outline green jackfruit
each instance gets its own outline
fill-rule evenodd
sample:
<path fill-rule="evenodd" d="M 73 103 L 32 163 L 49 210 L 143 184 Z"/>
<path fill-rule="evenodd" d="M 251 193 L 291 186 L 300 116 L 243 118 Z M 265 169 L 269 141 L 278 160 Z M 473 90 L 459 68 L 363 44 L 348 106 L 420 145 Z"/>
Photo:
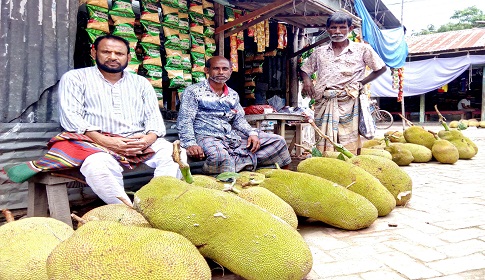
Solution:
<path fill-rule="evenodd" d="M 432 153 L 430 149 L 422 145 L 411 143 L 394 143 L 391 145 L 399 145 L 403 148 L 410 151 L 413 157 L 414 158 L 412 162 L 420 163 L 424 163 L 429 162 L 432 158 Z"/>
<path fill-rule="evenodd" d="M 365 148 L 369 148 L 379 146 L 384 147 L 384 142 L 382 140 L 372 139 L 373 140 L 368 140 L 364 142 L 363 141 L 362 147 Z"/>
<path fill-rule="evenodd" d="M 266 188 L 288 202 L 299 216 L 308 217 L 315 219 L 336 227 L 349 230 L 356 230 L 368 227 L 377 219 L 377 210 L 372 203 L 362 196 L 347 189 L 335 183 L 317 176 L 288 170 L 266 169 L 258 170 L 267 177 L 261 184 L 262 187 Z"/>
<path fill-rule="evenodd" d="M 52 251 L 47 261 L 47 273 L 50 280 L 78 279 L 82 280 L 105 279 L 161 279 L 172 280 L 177 279 L 181 280 L 190 279 L 211 279 L 211 271 L 206 261 L 191 242 L 182 236 L 176 233 L 157 229 L 123 225 L 113 221 L 91 221 L 79 228 L 72 236 L 61 243 Z"/>
<path fill-rule="evenodd" d="M 0 257 L 0 279 L 11 280 L 45 280 L 49 279 L 45 267 L 47 259 L 52 250 L 62 241 L 70 237 L 74 231 L 70 226 L 56 219 L 44 217 L 30 217 L 7 223 L 0 227 L 0 238 L 1 242 Z"/>
<path fill-rule="evenodd" d="M 457 128 L 459 124 L 459 122 L 455 120 L 456 121 L 452 121 L 449 123 L 449 127 L 452 128 Z"/>
<path fill-rule="evenodd" d="M 213 260 L 236 274 L 249 280 L 301 279 L 310 272 L 312 265 L 312 256 L 310 250 L 301 235 L 287 223 L 255 205 L 235 195 L 216 190 L 193 186 L 184 182 L 171 177 L 162 176 L 154 178 L 134 194 L 134 206 L 154 227 L 164 230 L 176 232 L 184 236 L 197 246 L 202 255 Z"/>
<path fill-rule="evenodd" d="M 467 137 L 466 137 L 458 130 L 453 129 L 448 131 L 444 130 L 439 131 L 438 134 L 439 138 L 450 141 L 458 150 L 460 159 L 470 159 L 476 155 L 476 151 L 474 147 L 470 143 L 469 138 L 467 141 Z"/>
<path fill-rule="evenodd" d="M 241 177 L 237 178 L 238 185 L 234 185 L 232 193 L 268 211 L 278 217 L 282 219 L 296 229 L 298 225 L 298 220 L 295 212 L 290 205 L 276 195 L 268 190 L 257 186 L 247 187 L 242 187 L 241 184 L 247 186 L 249 181 L 256 182 L 253 184 L 257 184 L 264 179 L 264 175 L 253 172 L 241 172 Z M 204 175 L 193 175 L 194 182 L 191 184 L 193 185 L 222 191 L 226 188 L 224 183 L 216 180 L 216 178 Z M 255 177 L 260 177 L 255 180 Z M 229 185 L 231 183 L 225 183 Z"/>
<path fill-rule="evenodd" d="M 389 141 L 395 143 L 406 143 L 406 141 L 402 132 L 398 131 L 388 131 L 384 133 L 385 138 L 386 137 L 389 137 Z"/>
<path fill-rule="evenodd" d="M 313 158 L 308 158 L 300 162 L 297 167 L 298 171 L 318 176 L 326 179 L 348 188 L 348 189 L 365 197 L 377 208 L 379 216 L 384 216 L 390 213 L 396 205 L 396 202 L 393 196 L 379 181 L 379 180 L 363 169 L 348 162 L 336 159 L 315 157 Z"/>
<path fill-rule="evenodd" d="M 433 156 L 438 162 L 442 163 L 453 164 L 459 160 L 459 154 L 458 150 L 450 141 L 442 139 L 438 139 L 434 144 L 432 148 L 432 152 Z"/>
<path fill-rule="evenodd" d="M 403 134 L 406 141 L 406 142 L 411 143 L 422 145 L 428 148 L 429 149 L 431 149 L 436 139 L 433 134 L 429 132 L 422 127 L 418 126 L 412 126 L 404 130 Z"/>
<path fill-rule="evenodd" d="M 394 197 L 396 201 L 396 205 L 401 206 L 406 204 L 410 199 L 412 195 L 412 180 L 410 176 L 392 160 L 372 155 L 360 155 L 354 157 L 349 160 L 351 163 L 364 169 L 378 179 L 389 191 Z"/>
<path fill-rule="evenodd" d="M 410 164 L 414 159 L 411 152 L 408 150 L 403 148 L 398 145 L 393 144 L 389 146 L 384 149 L 389 152 L 392 156 L 392 160 L 397 164 L 400 166 L 406 166 Z"/>
<path fill-rule="evenodd" d="M 114 221 L 118 222 L 124 225 L 130 225 L 144 227 L 151 227 L 147 220 L 139 213 L 134 209 L 123 204 L 109 204 L 107 205 L 99 206 L 85 213 L 81 218 L 88 222 L 93 220 Z M 83 224 L 79 222 L 78 227 Z"/>
<path fill-rule="evenodd" d="M 363 155 L 374 155 L 379 156 L 392 160 L 392 155 L 387 151 L 383 149 L 375 149 L 365 148 L 361 148 L 361 150 L 360 154 Z"/>

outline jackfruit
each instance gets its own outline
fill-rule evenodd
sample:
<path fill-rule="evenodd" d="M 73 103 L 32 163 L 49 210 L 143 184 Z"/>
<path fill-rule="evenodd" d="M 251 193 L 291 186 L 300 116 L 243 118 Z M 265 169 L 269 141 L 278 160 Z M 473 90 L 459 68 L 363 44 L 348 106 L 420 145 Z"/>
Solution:
<path fill-rule="evenodd" d="M 368 227 L 377 219 L 377 210 L 373 204 L 362 196 L 343 187 L 338 184 L 317 176 L 288 170 L 268 169 L 262 169 L 258 171 L 264 174 L 267 178 L 261 183 L 262 187 L 266 188 L 277 195 L 290 204 L 299 216 L 308 217 L 318 220 L 338 228 L 349 230 L 356 230 Z"/>
<path fill-rule="evenodd" d="M 364 169 L 378 179 L 389 191 L 394 197 L 396 201 L 396 205 L 399 206 L 405 205 L 410 199 L 412 195 L 412 180 L 410 176 L 392 160 L 372 155 L 359 155 L 350 159 L 349 162 Z"/>
<path fill-rule="evenodd" d="M 475 119 L 471 119 L 469 120 L 468 121 L 468 126 L 471 127 L 479 127 L 479 122 Z"/>
<path fill-rule="evenodd" d="M 436 140 L 432 148 L 432 152 L 433 156 L 438 162 L 442 163 L 453 164 L 458 161 L 459 157 L 459 153 L 458 150 L 450 141 L 442 139 Z"/>
<path fill-rule="evenodd" d="M 438 137 L 442 139 L 450 141 L 458 150 L 460 159 L 470 159 L 475 155 L 477 151 L 473 146 L 460 131 L 458 130 L 452 129 L 454 130 L 445 131 L 447 130 L 442 130 L 438 132 Z"/>
<path fill-rule="evenodd" d="M 30 217 L 3 224 L 0 228 L 0 238 L 1 242 L 0 257 L 0 279 L 11 280 L 47 280 L 48 276 L 45 268 L 47 259 L 52 250 L 60 243 L 72 235 L 74 231 L 70 226 L 56 219 L 44 217 Z"/>
<path fill-rule="evenodd" d="M 232 187 L 232 193 L 268 211 L 286 222 L 296 229 L 298 225 L 298 220 L 296 214 L 290 205 L 273 193 L 263 188 L 255 186 L 243 188 L 241 185 L 248 185 L 249 181 L 254 181 L 254 177 L 263 176 L 257 179 L 255 184 L 264 179 L 264 175 L 253 172 L 241 172 L 241 177 L 237 178 L 238 185 Z M 216 180 L 216 178 L 204 175 L 193 175 L 194 182 L 191 185 L 223 191 L 226 188 L 224 183 Z"/>
<path fill-rule="evenodd" d="M 411 143 L 394 143 L 391 145 L 399 145 L 403 148 L 410 151 L 413 157 L 413 161 L 412 162 L 420 163 L 424 163 L 429 162 L 432 158 L 432 153 L 430 149 L 422 145 Z"/>
<path fill-rule="evenodd" d="M 82 280 L 103 279 L 162 279 L 171 280 L 178 279 L 182 280 L 189 279 L 211 279 L 211 271 L 206 261 L 191 242 L 182 236 L 176 233 L 157 229 L 123 225 L 113 221 L 90 221 L 81 227 L 69 238 L 60 243 L 51 253 L 47 260 L 47 273 L 50 280 L 78 279 Z"/>
<path fill-rule="evenodd" d="M 139 213 L 134 209 L 123 204 L 109 204 L 107 205 L 99 206 L 85 213 L 81 218 L 87 222 L 95 220 L 111 221 L 115 221 L 120 223 L 123 225 L 130 225 L 144 227 L 151 227 L 147 220 Z M 79 223 L 77 227 L 82 226 L 82 223 Z"/>
<path fill-rule="evenodd" d="M 383 149 L 375 149 L 365 148 L 361 148 L 360 156 L 361 155 L 374 155 L 379 156 L 392 160 L 392 155 L 387 151 Z"/>
<path fill-rule="evenodd" d="M 384 133 L 384 136 L 389 138 L 389 141 L 395 143 L 406 143 L 406 141 L 402 132 L 398 131 L 388 131 Z"/>
<path fill-rule="evenodd" d="M 260 280 L 269 279 L 301 279 L 310 272 L 312 265 L 312 255 L 309 248 L 300 234 L 287 223 L 255 205 L 237 196 L 221 191 L 193 186 L 172 177 L 163 176 L 154 178 L 134 194 L 134 208 L 138 211 L 156 228 L 176 232 L 186 237 L 197 247 L 203 256 L 211 259 L 235 273 L 249 280 L 254 279 Z"/>
<path fill-rule="evenodd" d="M 385 150 L 389 152 L 392 156 L 392 160 L 397 164 L 400 166 L 406 166 L 410 164 L 414 159 L 411 152 L 408 150 L 403 148 L 398 145 L 393 144 L 385 148 Z"/>
<path fill-rule="evenodd" d="M 452 121 L 449 123 L 449 127 L 452 128 L 457 128 L 459 124 L 459 122 L 455 120 L 456 121 Z"/>
<path fill-rule="evenodd" d="M 315 157 L 306 159 L 300 162 L 297 167 L 298 171 L 318 176 L 326 179 L 348 188 L 348 189 L 365 197 L 377 208 L 379 216 L 384 216 L 390 213 L 396 205 L 396 202 L 393 196 L 379 181 L 379 180 L 363 169 L 348 162 L 336 159 Z"/>
<path fill-rule="evenodd" d="M 403 134 L 406 141 L 406 142 L 411 143 L 422 145 L 428 148 L 429 149 L 431 149 L 436 139 L 435 139 L 434 135 L 426 130 L 422 127 L 418 126 L 412 126 L 404 130 Z"/>
<path fill-rule="evenodd" d="M 479 124 L 480 129 L 481 128 L 485 128 L 485 121 L 480 121 Z"/>
<path fill-rule="evenodd" d="M 368 140 L 364 142 L 363 141 L 362 148 L 370 148 L 378 146 L 382 146 L 383 148 L 383 142 L 382 140 L 372 139 L 373 140 Z"/>

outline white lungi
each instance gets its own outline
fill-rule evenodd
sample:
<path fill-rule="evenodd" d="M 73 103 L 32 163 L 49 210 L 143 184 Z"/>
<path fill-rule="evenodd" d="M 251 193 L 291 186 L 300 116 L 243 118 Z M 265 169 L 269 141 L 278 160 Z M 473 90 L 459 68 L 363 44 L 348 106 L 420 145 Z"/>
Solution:
<path fill-rule="evenodd" d="M 122 171 L 124 170 L 122 166 L 114 157 L 107 153 L 99 152 L 87 157 L 81 166 L 80 170 L 86 179 L 86 183 L 90 186 L 94 193 L 103 200 L 106 204 L 118 204 L 123 203 L 116 197 L 122 197 L 129 201 L 131 201 L 125 192 L 124 188 Z M 178 164 L 173 161 L 172 157 L 173 147 L 172 143 L 162 138 L 158 138 L 150 147 L 156 152 L 152 157 L 144 162 L 148 166 L 155 169 L 154 176 L 169 176 L 181 179 L 182 175 Z M 187 157 L 185 149 L 181 149 L 181 160 L 187 162 Z"/>

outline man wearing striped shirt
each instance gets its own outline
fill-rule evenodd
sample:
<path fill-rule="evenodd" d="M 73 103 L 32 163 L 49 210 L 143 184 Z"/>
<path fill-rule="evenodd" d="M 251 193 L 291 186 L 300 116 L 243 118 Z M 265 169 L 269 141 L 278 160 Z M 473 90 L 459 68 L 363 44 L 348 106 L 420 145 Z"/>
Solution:
<path fill-rule="evenodd" d="M 181 178 L 182 176 L 177 163 L 171 158 L 173 147 L 171 143 L 162 138 L 166 132 L 165 126 L 158 105 L 157 97 L 153 88 L 146 78 L 130 73 L 125 69 L 130 61 L 129 44 L 125 39 L 111 35 L 107 35 L 98 38 L 94 43 L 91 55 L 96 61 L 96 66 L 72 70 L 62 76 L 59 86 L 59 116 L 62 127 L 67 131 L 85 135 L 89 137 L 96 143 L 119 155 L 126 157 L 135 157 L 141 154 L 149 147 L 154 151 L 154 155 L 143 163 L 155 169 L 154 176 L 169 176 Z M 121 203 L 117 197 L 122 197 L 130 201 L 124 190 L 122 173 L 123 167 L 110 153 L 98 152 L 87 157 L 82 164 L 80 170 L 85 177 L 87 183 L 100 198 L 108 204 Z M 182 151 L 182 160 L 186 158 L 185 151 Z"/>

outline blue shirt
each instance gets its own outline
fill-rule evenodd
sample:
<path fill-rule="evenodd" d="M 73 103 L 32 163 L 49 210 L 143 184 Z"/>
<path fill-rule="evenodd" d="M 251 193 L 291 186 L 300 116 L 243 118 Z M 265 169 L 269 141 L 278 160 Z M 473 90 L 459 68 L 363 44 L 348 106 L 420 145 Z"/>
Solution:
<path fill-rule="evenodd" d="M 177 127 L 182 148 L 186 148 L 190 146 L 197 145 L 196 139 L 199 137 L 209 136 L 224 139 L 228 138 L 233 139 L 240 139 L 236 132 L 236 130 L 247 136 L 252 135 L 258 135 L 255 129 L 251 127 L 244 117 L 245 113 L 239 101 L 239 96 L 237 92 L 226 86 L 227 92 L 221 96 L 215 93 L 211 88 L 208 80 L 203 81 L 192 85 L 186 88 L 182 95 L 180 108 L 177 119 Z"/>

